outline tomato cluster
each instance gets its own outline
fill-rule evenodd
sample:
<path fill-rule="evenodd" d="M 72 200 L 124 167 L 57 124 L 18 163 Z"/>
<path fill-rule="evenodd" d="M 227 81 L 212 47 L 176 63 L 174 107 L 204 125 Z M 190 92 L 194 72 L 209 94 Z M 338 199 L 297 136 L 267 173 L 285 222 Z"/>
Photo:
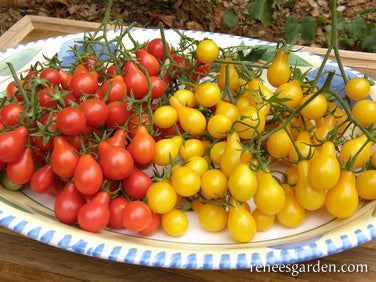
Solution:
<path fill-rule="evenodd" d="M 257 232 L 268 230 L 276 221 L 291 229 L 304 222 L 305 212 L 325 207 L 332 216 L 341 218 L 350 216 L 357 208 L 359 199 L 376 200 L 376 169 L 364 169 L 370 166 L 376 167 L 376 154 L 372 155 L 374 115 L 367 115 L 367 111 L 376 111 L 375 103 L 366 99 L 370 90 L 369 80 L 362 78 L 351 79 L 346 86 L 347 98 L 343 99 L 326 85 L 320 89 L 288 63 L 289 50 L 286 45 L 277 47 L 274 60 L 265 66 L 264 79 L 258 71 L 249 72 L 250 64 L 237 60 L 236 48 L 219 49 L 214 41 L 207 39 L 200 41 L 182 37 L 188 43 L 179 49 L 166 43 L 162 29 L 161 37 L 142 44 L 137 43 L 134 48 L 101 62 L 101 55 L 91 51 L 78 54 L 76 63 L 67 71 L 51 60 L 47 65 L 38 65 L 9 84 L 6 91 L 7 99 L 1 109 L 0 157 L 1 181 L 6 188 L 16 190 L 28 182 L 34 192 L 40 194 L 48 193 L 55 198 L 54 211 L 60 221 L 67 224 L 77 223 L 83 230 L 96 233 L 104 228 L 127 229 L 145 236 L 151 235 L 161 226 L 166 233 L 172 236 L 182 236 L 190 225 L 184 209 L 196 212 L 202 228 L 213 233 L 226 229 L 237 242 L 249 242 Z M 359 100 L 354 107 L 345 103 L 347 99 Z M 333 74 L 328 76 L 327 83 L 333 78 Z M 283 177 L 276 178 L 274 173 L 279 173 Z M 258 70 L 261 65 L 251 65 Z"/>

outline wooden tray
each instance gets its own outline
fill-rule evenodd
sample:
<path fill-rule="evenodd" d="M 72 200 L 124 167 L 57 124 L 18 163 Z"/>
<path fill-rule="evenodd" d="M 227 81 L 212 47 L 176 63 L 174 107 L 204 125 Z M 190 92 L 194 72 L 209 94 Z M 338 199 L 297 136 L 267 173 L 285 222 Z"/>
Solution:
<path fill-rule="evenodd" d="M 63 19 L 35 16 L 25 16 L 0 37 L 0 51 L 22 44 L 33 41 L 50 37 L 96 30 L 100 23 Z M 340 52 L 342 63 L 346 66 L 363 73 L 367 71 L 370 78 L 376 79 L 376 53 L 368 53 L 342 50 Z M 324 56 L 327 50 L 323 48 L 297 46 L 307 52 L 321 56 Z M 330 59 L 336 61 L 332 51 Z"/>

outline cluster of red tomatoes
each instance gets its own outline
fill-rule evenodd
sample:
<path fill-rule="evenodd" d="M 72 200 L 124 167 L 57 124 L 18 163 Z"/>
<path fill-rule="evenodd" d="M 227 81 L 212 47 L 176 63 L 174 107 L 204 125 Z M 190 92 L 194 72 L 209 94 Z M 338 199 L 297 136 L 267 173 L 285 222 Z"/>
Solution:
<path fill-rule="evenodd" d="M 114 228 L 127 228 L 133 231 L 143 231 L 144 236 L 153 232 L 159 227 L 159 215 L 153 214 L 143 199 L 153 179 L 142 170 L 153 162 L 156 149 L 155 141 L 143 123 L 150 125 L 150 121 L 145 114 L 134 111 L 126 97 L 139 100 L 146 97 L 151 100 L 161 97 L 165 91 L 165 82 L 158 76 L 164 55 L 163 46 L 160 39 L 155 39 L 136 51 L 134 60 L 125 62 L 118 73 L 114 64 L 106 69 L 94 54 L 84 59 L 69 73 L 62 69 L 46 68 L 39 70 L 32 69 L 24 78 L 10 83 L 6 90 L 8 100 L 1 109 L 0 160 L 3 186 L 12 189 L 17 189 L 29 182 L 32 190 L 39 194 L 47 193 L 56 197 L 54 212 L 60 221 L 69 224 L 78 222 L 82 229 L 93 232 L 99 231 L 107 226 Z M 102 72 L 94 71 L 98 65 L 102 67 Z M 142 214 L 145 223 L 135 216 Z M 149 80 L 152 88 L 149 94 Z M 121 212 L 127 206 L 127 212 Z M 144 68 L 147 73 L 143 72 L 140 68 Z M 129 199 L 135 200 L 129 204 Z M 127 197 L 121 194 L 120 189 Z"/>
<path fill-rule="evenodd" d="M 372 190 L 376 182 L 376 170 L 369 170 L 356 177 L 355 169 L 363 169 L 368 162 L 376 163 L 376 155 L 371 157 L 372 138 L 367 130 L 375 121 L 364 115 L 366 109 L 376 110 L 376 105 L 373 101 L 359 103 L 351 110 L 338 108 L 329 97 L 331 93 L 323 93 L 306 81 L 293 78 L 285 49 L 278 50 L 274 60 L 268 67 L 266 78 L 271 88 L 259 78 L 247 76 L 248 69 L 223 50 L 220 59 L 217 44 L 207 39 L 196 43 L 194 52 L 187 55 L 174 53 L 162 39 L 153 39 L 118 64 L 102 62 L 93 53 L 85 56 L 67 72 L 60 68 L 46 67 L 39 70 L 33 69 L 25 76 L 10 83 L 7 88 L 7 102 L 1 107 L 0 164 L 2 171 L 1 182 L 7 188 L 17 190 L 28 182 L 35 193 L 47 193 L 56 197 L 54 211 L 60 221 L 69 224 L 77 223 L 85 231 L 97 232 L 108 226 L 117 229 L 125 228 L 143 235 L 151 235 L 161 226 L 168 235 L 177 236 L 184 234 L 188 227 L 188 219 L 182 209 L 190 209 L 197 212 L 200 223 L 205 230 L 215 232 L 228 228 L 230 234 L 238 242 L 249 242 L 257 231 L 267 230 L 277 221 L 290 229 L 303 223 L 306 210 L 317 210 L 324 206 L 335 217 L 347 217 L 356 210 L 359 196 L 365 199 L 376 199 L 376 193 Z M 363 101 L 371 87 L 366 79 L 360 78 L 348 82 L 346 91 L 349 98 Z M 364 135 L 346 140 L 343 133 L 351 126 L 362 128 Z M 272 163 L 284 163 L 283 178 L 278 182 L 271 173 L 278 168 Z M 154 165 L 155 169 L 152 176 L 144 170 Z M 219 63 L 218 72 L 212 72 L 215 60 Z M 178 80 L 185 88 L 171 87 Z M 250 201 L 254 203 L 255 209 L 249 207 Z"/>

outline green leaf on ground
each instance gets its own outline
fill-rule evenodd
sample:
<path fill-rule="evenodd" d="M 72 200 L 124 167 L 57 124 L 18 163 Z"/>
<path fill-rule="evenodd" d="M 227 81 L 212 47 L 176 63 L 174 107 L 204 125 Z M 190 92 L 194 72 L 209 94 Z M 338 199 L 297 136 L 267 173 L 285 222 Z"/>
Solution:
<path fill-rule="evenodd" d="M 254 19 L 260 20 L 264 27 L 267 27 L 272 23 L 273 19 L 274 8 L 273 7 L 273 0 L 257 0 L 253 2 L 248 3 L 249 17 L 251 20 Z"/>
<path fill-rule="evenodd" d="M 301 36 L 302 40 L 306 43 L 308 43 L 312 41 L 316 36 L 316 31 L 317 25 L 315 21 L 314 21 L 312 17 L 306 17 L 299 21 L 294 17 L 289 17 L 286 21 L 285 26 L 285 30 L 286 34 L 285 35 L 287 42 L 291 43 L 296 37 L 299 33 Z"/>
<path fill-rule="evenodd" d="M 235 9 L 230 9 L 223 13 L 222 22 L 224 26 L 230 29 L 231 29 L 237 26 L 238 24 L 239 19 L 238 16 L 234 10 Z"/>

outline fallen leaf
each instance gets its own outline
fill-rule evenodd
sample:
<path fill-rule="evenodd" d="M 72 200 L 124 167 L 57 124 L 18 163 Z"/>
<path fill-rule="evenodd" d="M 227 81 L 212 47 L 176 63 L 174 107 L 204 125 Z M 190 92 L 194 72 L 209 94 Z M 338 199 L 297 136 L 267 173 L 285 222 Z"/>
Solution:
<path fill-rule="evenodd" d="M 154 11 L 152 15 L 152 20 L 153 22 L 157 22 L 161 21 L 169 27 L 171 28 L 173 26 L 173 22 L 177 19 L 177 17 L 173 15 L 165 15 L 161 14 L 157 11 Z"/>
<path fill-rule="evenodd" d="M 216 29 L 220 29 L 221 27 L 222 22 L 222 18 L 221 5 L 219 4 L 217 4 L 214 9 L 214 12 L 213 21 Z"/>
<path fill-rule="evenodd" d="M 203 27 L 199 23 L 192 21 L 188 22 L 186 24 L 187 29 L 190 30 L 200 31 L 204 31 Z"/>
<path fill-rule="evenodd" d="M 68 10 L 69 14 L 72 15 L 77 14 L 81 9 L 79 5 L 72 5 L 70 6 L 69 6 L 67 10 Z"/>
<path fill-rule="evenodd" d="M 31 7 L 34 1 L 30 0 L 0 0 L 0 7 L 5 7 L 9 8 L 11 7 L 16 9 L 19 8 Z"/>
<path fill-rule="evenodd" d="M 45 3 L 50 5 L 54 5 L 59 3 L 64 5 L 68 7 L 72 5 L 72 0 L 45 0 Z"/>

